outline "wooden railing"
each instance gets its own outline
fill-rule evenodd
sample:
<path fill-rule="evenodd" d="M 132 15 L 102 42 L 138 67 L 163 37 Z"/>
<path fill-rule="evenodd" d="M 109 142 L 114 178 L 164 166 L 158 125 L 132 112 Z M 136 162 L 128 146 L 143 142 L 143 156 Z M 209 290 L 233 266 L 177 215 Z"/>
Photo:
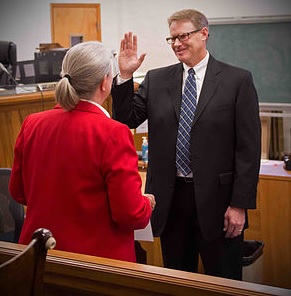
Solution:
<path fill-rule="evenodd" d="M 79 295 L 124 295 L 128 296 L 151 295 L 203 295 L 215 296 L 230 295 L 254 295 L 259 296 L 274 295 L 283 296 L 291 295 L 291 290 L 225 279 L 198 274 L 185 272 L 158 267 L 114 260 L 54 250 L 48 252 L 46 264 L 45 281 L 45 295 L 60 295 L 64 296 L 68 295 L 72 296 Z M 11 243 L 0 242 L 0 263 L 18 254 L 25 246 Z"/>

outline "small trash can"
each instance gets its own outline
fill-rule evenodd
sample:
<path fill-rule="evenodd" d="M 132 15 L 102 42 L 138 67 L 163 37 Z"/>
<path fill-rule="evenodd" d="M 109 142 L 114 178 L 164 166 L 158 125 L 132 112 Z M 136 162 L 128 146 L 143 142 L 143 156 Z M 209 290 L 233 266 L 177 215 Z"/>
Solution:
<path fill-rule="evenodd" d="M 262 255 L 263 253 L 264 243 L 260 241 L 250 240 L 246 240 L 244 241 L 243 260 L 243 281 L 251 282 L 256 283 L 262 284 L 263 280 L 263 260 Z"/>

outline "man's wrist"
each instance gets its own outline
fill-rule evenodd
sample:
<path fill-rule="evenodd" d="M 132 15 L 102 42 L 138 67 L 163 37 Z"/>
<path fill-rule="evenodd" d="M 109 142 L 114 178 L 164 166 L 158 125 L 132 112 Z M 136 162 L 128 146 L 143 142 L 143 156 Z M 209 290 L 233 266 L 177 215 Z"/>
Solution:
<path fill-rule="evenodd" d="M 132 77 L 128 78 L 124 78 L 120 76 L 122 75 L 118 74 L 116 78 L 116 84 L 118 85 L 122 84 L 131 79 L 132 79 Z"/>

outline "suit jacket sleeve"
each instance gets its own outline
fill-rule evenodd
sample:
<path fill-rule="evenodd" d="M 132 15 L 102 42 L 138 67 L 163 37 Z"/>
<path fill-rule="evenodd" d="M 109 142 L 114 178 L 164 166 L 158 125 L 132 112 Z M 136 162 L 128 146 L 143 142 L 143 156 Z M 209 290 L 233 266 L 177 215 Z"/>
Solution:
<path fill-rule="evenodd" d="M 113 118 L 125 124 L 130 128 L 136 128 L 147 119 L 147 113 L 146 92 L 145 81 L 147 81 L 147 76 L 140 86 L 138 92 L 134 94 L 134 88 L 133 79 L 119 85 L 116 84 L 116 78 L 114 79 L 112 91 L 111 91 L 113 103 L 112 111 L 113 115 Z"/>
<path fill-rule="evenodd" d="M 235 174 L 231 205 L 244 208 L 256 208 L 256 202 L 257 182 L 259 173 L 261 152 L 261 128 L 259 114 L 259 110 L 257 94 L 252 79 L 252 75 L 248 72 L 243 81 L 238 93 L 236 108 L 237 108 L 235 121 L 236 129 Z"/>

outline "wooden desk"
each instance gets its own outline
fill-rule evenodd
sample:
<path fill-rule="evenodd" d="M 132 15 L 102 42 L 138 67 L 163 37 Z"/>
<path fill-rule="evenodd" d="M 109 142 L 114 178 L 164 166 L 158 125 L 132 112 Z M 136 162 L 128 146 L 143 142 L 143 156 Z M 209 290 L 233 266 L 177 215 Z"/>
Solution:
<path fill-rule="evenodd" d="M 20 94 L 13 94 L 5 96 L 0 96 L 0 167 L 12 167 L 13 159 L 13 152 L 16 139 L 21 127 L 22 123 L 24 119 L 27 115 L 45 110 L 52 108 L 55 104 L 54 95 L 54 91 L 47 91 L 43 93 L 39 92 Z"/>

